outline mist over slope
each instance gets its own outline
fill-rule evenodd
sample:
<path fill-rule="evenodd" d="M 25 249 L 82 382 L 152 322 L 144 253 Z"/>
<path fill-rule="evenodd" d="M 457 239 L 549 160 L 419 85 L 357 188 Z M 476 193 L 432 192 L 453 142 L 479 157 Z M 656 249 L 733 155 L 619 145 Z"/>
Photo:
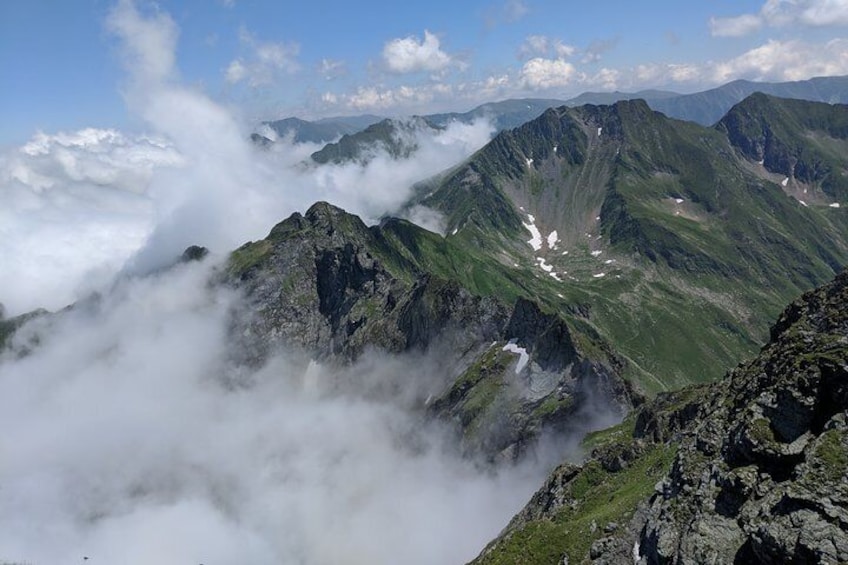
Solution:
<path fill-rule="evenodd" d="M 492 129 L 485 121 L 451 127 L 418 140 L 416 153 L 402 162 L 381 154 L 366 165 L 307 167 L 301 163 L 317 147 L 283 142 L 266 152 L 253 145 L 235 115 L 180 80 L 174 61 L 177 27 L 166 14 L 142 15 L 131 2 L 120 2 L 109 17 L 109 29 L 122 41 L 128 69 L 127 102 L 152 133 L 137 136 L 104 129 L 37 135 L 29 144 L 0 157 L 0 193 L 7 204 L 0 213 L 1 299 L 9 316 L 43 306 L 53 310 L 77 303 L 60 315 L 31 321 L 18 332 L 0 358 L 0 391 L 3 429 L 15 430 L 0 440 L 0 507 L 0 560 L 53 563 L 90 557 L 100 562 L 394 563 L 460 562 L 471 558 L 520 506 L 544 474 L 541 462 L 484 472 L 458 454 L 449 433 L 422 419 L 423 401 L 443 379 L 431 358 L 369 354 L 346 368 L 319 365 L 281 350 L 260 366 L 248 368 L 233 361 L 229 320 L 240 299 L 236 292 L 208 284 L 223 253 L 264 234 L 277 221 L 319 199 L 332 201 L 373 222 L 408 199 L 410 186 L 467 156 L 489 139 Z M 162 269 L 193 242 L 214 250 L 208 261 Z"/>
<path fill-rule="evenodd" d="M 470 558 L 520 506 L 543 475 L 539 466 L 515 467 L 485 474 L 456 455 L 443 429 L 423 421 L 416 407 L 437 379 L 434 359 L 368 356 L 354 366 L 338 370 L 280 353 L 257 371 L 233 364 L 227 322 L 229 310 L 237 306 L 237 295 L 221 288 L 203 290 L 212 264 L 185 264 L 155 276 L 126 280 L 110 292 L 52 320 L 36 321 L 17 335 L 14 345 L 24 344 L 35 331 L 41 343 L 29 356 L 17 359 L 15 347 L 0 360 L 0 420 L 4 429 L 16 431 L 0 440 L 1 482 L 0 559 L 51 564 L 88 556 L 105 563 L 247 562 L 252 563 L 412 563 L 459 562 Z"/>

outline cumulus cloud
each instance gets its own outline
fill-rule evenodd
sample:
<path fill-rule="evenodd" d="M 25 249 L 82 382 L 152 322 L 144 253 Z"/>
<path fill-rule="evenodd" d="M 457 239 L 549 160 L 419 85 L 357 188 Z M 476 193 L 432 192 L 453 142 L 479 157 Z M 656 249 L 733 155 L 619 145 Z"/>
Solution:
<path fill-rule="evenodd" d="M 297 59 L 301 47 L 297 43 L 266 42 L 260 41 L 243 26 L 239 31 L 239 38 L 241 43 L 253 51 L 247 61 L 239 58 L 230 62 L 225 71 L 225 78 L 228 83 L 235 84 L 245 81 L 252 87 L 258 87 L 271 84 L 280 73 L 291 74 L 299 70 Z"/>
<path fill-rule="evenodd" d="M 382 56 L 387 69 L 392 72 L 404 74 L 424 71 L 433 72 L 443 71 L 451 65 L 452 59 L 450 55 L 441 49 L 440 39 L 435 35 L 425 29 L 423 39 L 419 41 L 417 37 L 411 36 L 404 38 L 392 39 L 384 45 Z"/>
<path fill-rule="evenodd" d="M 848 1 L 842 0 L 766 0 L 758 13 L 727 17 L 712 17 L 708 23 L 713 36 L 741 36 L 753 33 L 764 27 L 805 26 L 816 27 L 848 25 Z"/>
<path fill-rule="evenodd" d="M 536 57 L 525 62 L 520 71 L 520 82 L 524 87 L 534 89 L 547 89 L 566 86 L 572 83 L 577 73 L 575 66 L 571 63 L 561 58 L 551 59 Z"/>
<path fill-rule="evenodd" d="M 545 470 L 536 464 L 483 472 L 457 456 L 446 432 L 434 424 L 423 424 L 423 396 L 441 387 L 438 359 L 419 355 L 414 359 L 371 356 L 342 371 L 283 352 L 257 371 L 231 365 L 228 311 L 239 304 L 236 294 L 206 285 L 213 264 L 186 264 L 151 277 L 124 280 L 97 301 L 68 312 L 47 325 L 34 322 L 23 331 L 39 332 L 41 345 L 25 358 L 0 358 L 0 425 L 17 432 L 0 441 L 0 506 L 0 545 L 4 561 L 42 563 L 81 562 L 84 555 L 96 563 L 304 563 L 463 563 L 474 556 L 531 494 Z"/>

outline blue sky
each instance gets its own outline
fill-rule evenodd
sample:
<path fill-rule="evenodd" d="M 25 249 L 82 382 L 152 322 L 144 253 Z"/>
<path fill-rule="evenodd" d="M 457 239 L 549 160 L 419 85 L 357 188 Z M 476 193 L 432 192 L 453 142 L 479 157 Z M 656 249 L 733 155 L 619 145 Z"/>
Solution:
<path fill-rule="evenodd" d="M 848 73 L 848 0 L 707 0 L 634 2 L 549 0 L 475 0 L 402 3 L 382 1 L 164 0 L 137 0 L 132 4 L 144 16 L 172 22 L 178 37 L 174 51 L 178 80 L 239 111 L 248 121 L 296 114 L 305 117 L 367 113 L 386 115 L 468 109 L 481 102 L 519 96 L 567 98 L 588 90 L 663 88 L 683 92 L 708 88 L 739 77 L 757 80 L 789 80 Z M 4 111 L 0 143 L 22 143 L 38 130 L 53 131 L 87 127 L 139 127 L 121 95 L 127 79 L 121 62 L 119 41 L 105 23 L 117 2 L 104 0 L 11 0 L 0 3 L 0 106 Z"/>

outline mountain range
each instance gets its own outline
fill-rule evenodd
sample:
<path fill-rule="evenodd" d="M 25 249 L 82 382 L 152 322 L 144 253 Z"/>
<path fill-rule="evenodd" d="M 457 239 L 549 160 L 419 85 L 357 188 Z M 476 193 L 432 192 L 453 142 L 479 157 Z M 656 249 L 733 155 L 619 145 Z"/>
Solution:
<path fill-rule="evenodd" d="M 737 80 L 703 92 L 684 94 L 658 90 L 646 90 L 633 93 L 625 92 L 587 92 L 568 100 L 546 99 L 515 99 L 483 104 L 465 113 L 456 112 L 426 115 L 410 119 L 396 118 L 382 118 L 371 115 L 348 117 L 328 118 L 311 122 L 292 117 L 263 124 L 282 137 L 291 136 L 294 142 L 324 143 L 325 147 L 312 155 L 316 162 L 356 160 L 373 148 L 388 148 L 391 155 L 403 146 L 409 151 L 415 148 L 403 144 L 403 133 L 408 132 L 410 121 L 438 130 L 452 122 L 469 123 L 482 118 L 489 119 L 496 132 L 516 127 L 539 116 L 548 108 L 563 106 L 578 107 L 586 104 L 606 105 L 625 100 L 644 99 L 650 107 L 670 117 L 698 123 L 707 126 L 713 125 L 734 105 L 757 91 L 779 97 L 831 103 L 848 103 L 848 77 L 819 77 L 808 80 L 774 83 Z M 272 140 L 259 134 L 254 134 L 254 141 L 267 144 Z"/>
<path fill-rule="evenodd" d="M 241 363 L 257 367 L 282 347 L 331 364 L 349 364 L 371 349 L 391 353 L 439 351 L 443 390 L 419 402 L 422 415 L 451 424 L 463 453 L 495 466 L 532 456 L 541 437 L 585 432 L 624 418 L 620 426 L 592 434 L 584 441 L 591 454 L 582 465 L 562 464 L 501 535 L 477 558 L 479 563 L 646 562 L 807 562 L 848 560 L 846 501 L 846 282 L 845 275 L 783 309 L 799 295 L 831 280 L 848 262 L 848 106 L 780 98 L 756 92 L 735 104 L 712 127 L 671 118 L 638 99 L 610 104 L 548 107 L 520 126 L 504 129 L 467 160 L 419 185 L 409 206 L 426 206 L 445 217 L 444 236 L 391 216 L 375 226 L 323 201 L 278 223 L 263 240 L 246 243 L 232 253 L 211 284 L 235 288 L 245 297 L 244 307 L 231 313 L 230 338 Z M 0 339 L 6 341 L 26 319 L 0 320 Z M 200 259 L 205 253 L 195 247 L 183 259 Z M 444 120 L 423 121 L 422 127 L 443 127 Z M 352 158 L 333 149 L 326 160 Z M 756 355 L 753 360 L 722 376 L 728 368 Z"/>

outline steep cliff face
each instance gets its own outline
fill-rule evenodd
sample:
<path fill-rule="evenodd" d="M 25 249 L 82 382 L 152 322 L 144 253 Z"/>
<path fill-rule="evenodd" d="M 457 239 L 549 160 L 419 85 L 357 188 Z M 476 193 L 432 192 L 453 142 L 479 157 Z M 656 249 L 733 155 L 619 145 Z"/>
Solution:
<path fill-rule="evenodd" d="M 824 198 L 830 204 L 848 198 L 848 184 L 842 163 L 848 138 L 848 114 L 845 106 L 777 98 L 756 93 L 735 106 L 716 125 L 717 129 L 726 133 L 733 144 L 747 157 L 769 171 L 784 176 L 787 188 L 789 183 L 803 185 L 806 201 L 812 203 Z"/>
<path fill-rule="evenodd" d="M 807 294 L 787 308 L 771 331 L 771 340 L 756 359 L 733 370 L 722 381 L 661 396 L 637 410 L 623 425 L 590 436 L 586 443 L 593 451 L 583 466 L 566 464 L 557 469 L 525 508 L 474 563 L 552 563 L 589 561 L 600 563 L 835 563 L 848 561 L 848 273 L 843 273 L 828 285 Z"/>

